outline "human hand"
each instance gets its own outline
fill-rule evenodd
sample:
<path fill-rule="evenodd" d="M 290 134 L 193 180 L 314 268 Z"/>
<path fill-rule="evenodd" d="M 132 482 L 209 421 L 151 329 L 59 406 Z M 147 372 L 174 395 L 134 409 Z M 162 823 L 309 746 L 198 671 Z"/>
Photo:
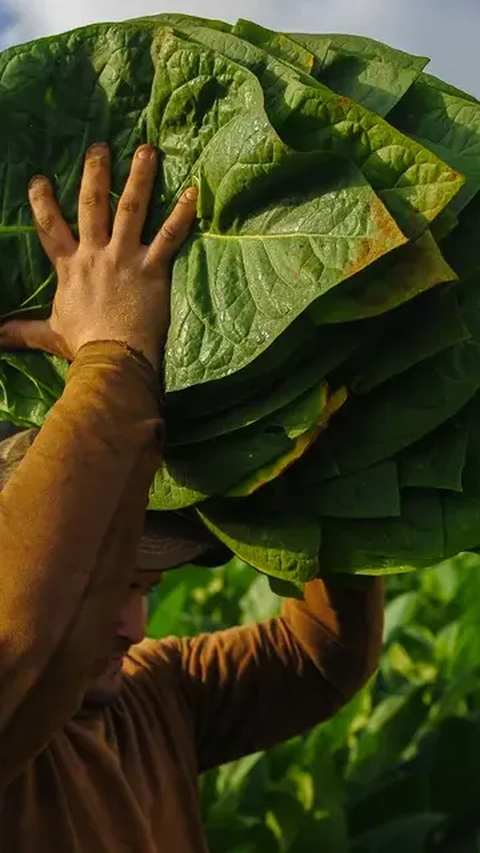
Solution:
<path fill-rule="evenodd" d="M 142 352 L 156 370 L 160 367 L 161 355 L 168 331 L 172 261 L 188 234 L 195 218 L 197 191 L 192 187 L 184 193 L 174 210 L 149 246 L 140 243 L 157 167 L 157 153 L 152 146 L 142 145 L 134 156 L 129 177 L 119 202 L 111 234 L 109 197 L 111 170 L 111 156 L 107 145 L 96 144 L 87 152 L 80 192 L 78 217 L 79 239 L 75 238 L 61 213 L 49 181 L 41 175 L 33 179 L 29 187 L 29 198 L 41 243 L 57 273 L 58 283 L 50 318 L 44 321 L 13 319 L 0 326 L 0 349 L 39 349 L 72 360 L 83 345 L 96 340 L 112 340 L 121 341 Z"/>

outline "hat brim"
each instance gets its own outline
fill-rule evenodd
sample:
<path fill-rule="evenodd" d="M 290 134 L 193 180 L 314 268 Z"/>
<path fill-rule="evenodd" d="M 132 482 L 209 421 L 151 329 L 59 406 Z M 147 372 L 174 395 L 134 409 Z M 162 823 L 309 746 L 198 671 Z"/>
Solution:
<path fill-rule="evenodd" d="M 137 569 L 145 571 L 166 571 L 177 568 L 188 563 L 195 563 L 201 565 L 219 565 L 232 557 L 229 549 L 224 546 L 202 525 L 191 518 L 172 512 L 147 511 L 145 520 L 144 529 L 137 551 Z"/>

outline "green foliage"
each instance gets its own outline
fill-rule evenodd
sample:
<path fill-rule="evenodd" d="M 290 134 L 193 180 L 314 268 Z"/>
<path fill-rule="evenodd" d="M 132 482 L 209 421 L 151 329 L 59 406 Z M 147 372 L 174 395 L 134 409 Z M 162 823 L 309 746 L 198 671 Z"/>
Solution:
<path fill-rule="evenodd" d="M 342 35 L 311 35 L 303 33 L 292 36 L 295 40 L 313 53 L 317 61 L 314 73 L 319 80 L 334 91 L 347 97 L 383 117 L 387 116 L 392 108 L 408 91 L 428 62 L 427 58 L 414 56 L 362 36 Z"/>
<path fill-rule="evenodd" d="M 27 179 L 42 171 L 52 179 L 67 219 L 75 229 L 77 193 L 84 153 L 91 142 L 103 137 L 113 149 L 112 209 L 116 206 L 135 146 L 148 140 L 164 152 L 143 237 L 149 240 L 189 184 L 199 187 L 198 219 L 173 268 L 171 325 L 165 359 L 167 438 L 165 465 L 157 473 L 150 493 L 150 509 L 177 511 L 190 508 L 236 555 L 268 575 L 297 587 L 320 572 L 402 573 L 480 547 L 479 447 L 480 327 L 478 228 L 480 224 L 480 105 L 476 99 L 424 73 L 427 62 L 364 37 L 333 34 L 279 34 L 241 18 L 235 25 L 193 16 L 166 14 L 113 24 L 100 24 L 12 48 L 0 55 L 0 106 L 4 120 L 0 134 L 0 183 L 2 187 L 0 318 L 48 314 L 56 278 L 41 248 L 26 199 Z M 0 355 L 0 415 L 20 426 L 41 425 L 63 388 L 65 364 L 39 353 Z"/>
<path fill-rule="evenodd" d="M 212 853 L 256 853 L 259 849 L 279 853 L 303 853 L 320 850 L 343 853 L 475 853 L 479 836 L 480 764 L 480 557 L 468 554 L 417 573 L 388 579 L 383 655 L 378 675 L 337 716 L 301 737 L 207 773 L 201 780 L 203 813 Z M 278 598 L 269 590 L 267 580 L 236 559 L 226 566 L 209 572 L 192 567 L 170 573 L 152 597 L 151 634 L 159 637 L 171 632 L 182 635 L 270 617 L 278 612 Z"/>

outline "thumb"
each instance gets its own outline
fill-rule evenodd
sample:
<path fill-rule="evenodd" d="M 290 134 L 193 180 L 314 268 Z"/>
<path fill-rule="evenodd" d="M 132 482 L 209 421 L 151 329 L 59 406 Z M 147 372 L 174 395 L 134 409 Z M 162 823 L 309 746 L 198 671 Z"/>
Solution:
<path fill-rule="evenodd" d="M 0 350 L 7 350 L 28 349 L 37 350 L 41 350 L 57 355 L 64 355 L 58 337 L 52 332 L 49 320 L 26 320 L 14 319 L 5 322 L 0 325 Z"/>
<path fill-rule="evenodd" d="M 157 265 L 171 262 L 188 236 L 197 214 L 197 208 L 198 188 L 191 187 L 182 194 L 173 211 L 161 228 L 151 245 L 147 254 L 146 261 L 148 265 Z"/>

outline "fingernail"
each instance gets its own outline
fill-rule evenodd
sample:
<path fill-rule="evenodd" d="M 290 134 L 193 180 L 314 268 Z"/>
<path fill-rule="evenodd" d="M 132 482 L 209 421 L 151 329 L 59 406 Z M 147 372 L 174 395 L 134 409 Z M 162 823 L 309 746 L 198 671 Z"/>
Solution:
<path fill-rule="evenodd" d="M 44 184 L 48 181 L 47 180 L 44 175 L 38 174 L 31 178 L 28 184 L 28 188 L 29 190 L 42 183 Z"/>
<path fill-rule="evenodd" d="M 147 146 L 143 146 L 137 150 L 137 157 L 142 160 L 152 160 L 155 156 L 155 149 L 151 146 L 145 145 Z"/>
<path fill-rule="evenodd" d="M 90 158 L 101 158 L 106 156 L 108 152 L 108 146 L 104 143 L 94 143 L 87 148 L 86 156 Z"/>
<path fill-rule="evenodd" d="M 198 195 L 198 188 L 196 187 L 189 187 L 185 192 L 185 198 L 189 201 L 193 201 L 197 199 Z"/>

